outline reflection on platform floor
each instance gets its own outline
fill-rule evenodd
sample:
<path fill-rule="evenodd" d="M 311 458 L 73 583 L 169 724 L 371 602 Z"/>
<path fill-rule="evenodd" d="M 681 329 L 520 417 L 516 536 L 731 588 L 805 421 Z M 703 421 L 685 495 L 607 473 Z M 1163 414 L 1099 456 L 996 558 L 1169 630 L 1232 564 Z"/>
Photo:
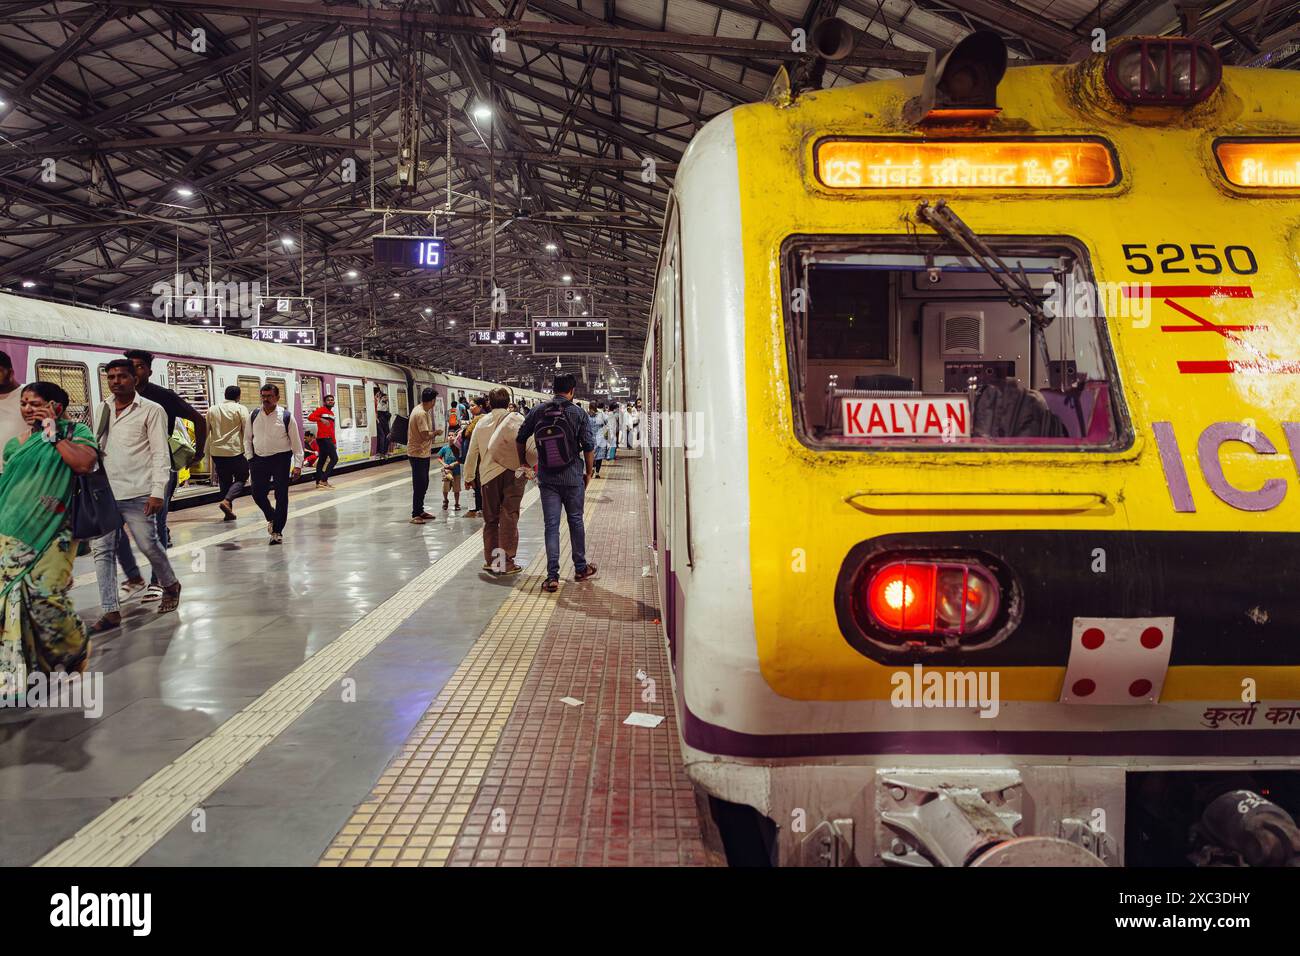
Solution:
<path fill-rule="evenodd" d="M 458 675 L 473 667 L 512 691 L 494 702 L 495 744 L 476 755 L 479 779 L 463 774 L 457 790 L 463 831 L 438 830 L 456 842 L 454 854 L 421 854 L 419 862 L 699 862 L 698 827 L 670 723 L 652 731 L 618 726 L 628 754 L 594 750 L 590 732 L 546 737 L 547 759 L 523 760 L 535 726 L 556 724 L 547 714 L 567 692 L 591 698 L 573 725 L 612 719 L 640 693 L 633 672 L 665 666 L 655 632 L 652 579 L 639 580 L 643 560 L 635 527 L 640 465 L 633 459 L 618 463 L 589 495 L 593 553 L 603 559 L 600 579 L 540 598 L 541 513 L 530 491 L 521 523 L 521 560 L 529 570 L 515 579 L 492 579 L 480 571 L 480 521 L 434 507 L 438 519 L 423 526 L 409 525 L 409 477 L 405 462 L 339 477 L 336 492 L 297 487 L 283 547 L 268 547 L 264 523 L 248 498 L 239 500 L 241 520 L 224 524 L 215 506 L 187 509 L 174 514 L 172 559 L 184 586 L 179 613 L 158 616 L 151 605 L 129 604 L 124 629 L 96 642 L 89 671 L 103 680 L 103 715 L 55 710 L 0 711 L 0 864 L 310 865 L 321 859 L 392 776 L 394 762 L 437 724 L 434 713 L 455 706 Z M 593 837 L 608 830 L 612 844 L 576 854 L 567 842 L 545 845 L 550 819 L 527 812 L 538 785 Z M 485 804 L 508 803 L 517 828 L 504 839 L 533 838 L 526 855 L 474 830 Z M 531 656 L 511 661 L 488 652 L 504 621 L 535 644 Z M 77 565 L 74 599 L 88 619 L 98 610 L 93 567 L 83 558 Z M 647 831 L 635 840 L 627 834 L 628 804 L 647 780 Z M 612 756 L 612 770 L 561 787 L 558 778 Z M 553 665 L 568 660 L 570 672 L 560 693 Z M 671 714 L 667 675 L 662 673 L 660 711 Z M 629 626 L 641 634 L 634 651 L 620 636 Z M 608 688 L 598 685 L 608 666 Z"/>

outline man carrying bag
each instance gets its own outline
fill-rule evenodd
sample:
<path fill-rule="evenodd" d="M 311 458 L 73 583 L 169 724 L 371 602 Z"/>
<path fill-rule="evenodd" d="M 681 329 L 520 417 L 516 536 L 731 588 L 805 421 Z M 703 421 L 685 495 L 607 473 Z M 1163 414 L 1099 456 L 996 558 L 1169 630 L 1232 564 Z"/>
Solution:
<path fill-rule="evenodd" d="M 523 416 L 509 411 L 509 391 L 498 387 L 488 394 L 489 412 L 476 422 L 466 460 L 466 473 L 476 477 L 474 483 L 482 501 L 484 562 L 483 569 L 497 576 L 516 574 L 522 570 L 515 560 L 518 544 L 518 520 L 527 478 L 517 473 L 524 471 L 518 455 L 516 439 L 524 420 Z"/>
<path fill-rule="evenodd" d="M 589 416 L 571 401 L 577 383 L 573 375 L 563 374 L 555 377 L 553 401 L 535 407 L 528 415 L 516 436 L 516 456 L 521 461 L 527 460 L 527 439 L 535 438 L 538 465 L 537 477 L 543 510 L 547 556 L 547 577 L 543 584 L 544 592 L 558 591 L 559 576 L 560 520 L 562 509 L 568 520 L 576 581 L 581 582 L 593 576 L 598 569 L 586 560 L 583 515 L 586 487 L 593 473 L 595 441 Z"/>

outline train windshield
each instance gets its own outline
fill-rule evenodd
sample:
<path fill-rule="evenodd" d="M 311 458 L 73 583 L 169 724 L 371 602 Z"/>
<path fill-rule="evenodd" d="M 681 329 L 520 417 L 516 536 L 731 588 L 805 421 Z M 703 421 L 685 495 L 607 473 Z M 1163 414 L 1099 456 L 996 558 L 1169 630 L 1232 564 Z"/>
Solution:
<path fill-rule="evenodd" d="M 1136 316 L 1143 303 L 1129 299 L 1127 287 L 1109 297 L 1097 290 L 1083 249 L 1071 240 L 985 240 L 1010 275 L 994 275 L 974 256 L 942 239 L 913 236 L 904 241 L 896 237 L 795 238 L 785 244 L 784 281 L 791 382 L 800 437 L 813 447 L 898 448 L 1115 449 L 1127 442 L 1126 418 L 1105 325 L 1125 313 Z"/>

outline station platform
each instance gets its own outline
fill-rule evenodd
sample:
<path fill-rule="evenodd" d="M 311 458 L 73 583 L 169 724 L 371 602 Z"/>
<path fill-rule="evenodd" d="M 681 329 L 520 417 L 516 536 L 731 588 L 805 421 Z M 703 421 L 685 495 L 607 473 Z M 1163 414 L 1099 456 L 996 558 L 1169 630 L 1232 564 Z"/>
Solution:
<path fill-rule="evenodd" d="M 440 483 L 433 482 L 425 507 L 439 517 L 423 526 L 409 524 L 410 478 L 405 460 L 337 477 L 334 491 L 295 486 L 283 546 L 269 547 L 263 518 L 249 497 L 238 499 L 238 522 L 222 522 L 214 505 L 174 512 L 170 556 L 184 587 L 179 612 L 159 616 L 153 603 L 124 605 L 124 627 L 96 641 L 87 674 L 102 677 L 101 714 L 55 708 L 0 711 L 0 864 L 47 866 L 303 866 L 720 865 L 723 857 L 705 844 L 694 792 L 681 763 L 653 577 L 649 574 L 640 462 L 634 456 L 609 463 L 586 495 L 587 554 L 600 569 L 595 579 L 576 585 L 565 532 L 561 590 L 543 593 L 545 560 L 539 493 L 530 485 L 521 518 L 520 576 L 496 579 L 482 570 L 481 521 L 465 516 L 473 493 L 462 494 L 462 511 L 441 511 Z M 72 597 L 88 621 L 99 613 L 93 565 L 84 557 L 77 564 Z M 632 711 L 664 716 L 657 728 L 624 725 Z"/>

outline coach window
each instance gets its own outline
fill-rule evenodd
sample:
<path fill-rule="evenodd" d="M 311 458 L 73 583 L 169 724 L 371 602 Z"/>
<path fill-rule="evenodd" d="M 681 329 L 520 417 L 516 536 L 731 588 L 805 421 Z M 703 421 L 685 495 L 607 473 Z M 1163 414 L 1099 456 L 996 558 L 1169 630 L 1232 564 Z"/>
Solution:
<path fill-rule="evenodd" d="M 353 415 L 352 411 L 351 390 L 347 385 L 337 384 L 336 389 L 336 403 L 337 407 L 336 418 L 339 427 L 344 428 L 353 427 Z"/>
<path fill-rule="evenodd" d="M 100 364 L 98 367 L 99 396 L 101 401 L 107 401 L 111 395 L 111 391 L 108 384 L 107 372 L 107 368 L 106 364 Z"/>
<path fill-rule="evenodd" d="M 287 383 L 284 378 L 272 377 L 266 378 L 266 384 L 278 388 L 278 404 L 286 408 L 290 408 L 290 398 Z"/>
<path fill-rule="evenodd" d="M 66 415 L 69 420 L 85 423 L 89 423 L 90 387 L 88 367 L 81 363 L 41 360 L 36 363 L 36 380 L 56 384 L 65 390 L 70 398 Z"/>
<path fill-rule="evenodd" d="M 812 447 L 959 450 L 964 448 L 1069 449 L 1116 449 L 1127 443 L 1129 432 L 1105 323 L 1105 313 L 1131 304 L 1098 301 L 1085 250 L 1070 239 L 1016 240 L 983 237 L 1028 291 L 1012 295 L 1006 273 L 989 274 L 974 258 L 936 238 L 793 238 L 786 243 L 783 274 L 790 379 L 800 437 Z"/>
<path fill-rule="evenodd" d="M 355 416 L 355 426 L 359 428 L 365 428 L 367 425 L 367 411 L 368 403 L 366 393 L 366 387 L 361 385 L 352 385 L 353 399 L 352 403 Z"/>
<path fill-rule="evenodd" d="M 322 405 L 322 380 L 319 376 L 303 375 L 298 378 L 301 396 L 302 414 L 307 415 Z"/>
<path fill-rule="evenodd" d="M 261 381 L 258 377 L 239 375 L 235 381 L 240 390 L 240 403 L 250 411 L 261 406 L 260 395 Z"/>
<path fill-rule="evenodd" d="M 407 389 L 399 386 L 396 390 L 396 414 L 401 417 L 409 417 L 409 402 Z"/>

